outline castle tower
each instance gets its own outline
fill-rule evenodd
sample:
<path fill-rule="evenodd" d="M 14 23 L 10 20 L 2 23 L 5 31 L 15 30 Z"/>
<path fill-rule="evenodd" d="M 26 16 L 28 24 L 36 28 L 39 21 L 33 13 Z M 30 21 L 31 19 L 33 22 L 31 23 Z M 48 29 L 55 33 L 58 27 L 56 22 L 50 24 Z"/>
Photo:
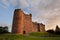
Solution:
<path fill-rule="evenodd" d="M 24 14 L 24 30 L 26 34 L 28 34 L 32 32 L 32 14 Z"/>
<path fill-rule="evenodd" d="M 26 14 L 20 9 L 16 9 L 14 12 L 13 18 L 12 29 L 12 33 L 17 34 L 28 34 L 32 32 L 44 32 L 45 30 L 45 25 L 39 23 L 33 22 L 32 21 L 32 14 Z"/>
<path fill-rule="evenodd" d="M 12 33 L 22 34 L 23 32 L 24 22 L 23 24 L 24 16 L 23 18 L 24 15 L 22 10 L 20 9 L 16 9 L 14 12 L 13 20 L 12 29 Z"/>

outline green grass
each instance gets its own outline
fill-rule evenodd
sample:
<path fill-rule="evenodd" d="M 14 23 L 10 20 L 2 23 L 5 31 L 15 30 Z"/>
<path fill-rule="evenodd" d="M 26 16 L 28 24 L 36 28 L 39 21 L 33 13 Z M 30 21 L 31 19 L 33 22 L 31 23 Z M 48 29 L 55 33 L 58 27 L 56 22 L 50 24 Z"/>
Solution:
<path fill-rule="evenodd" d="M 60 35 L 48 33 L 49 32 L 34 32 L 29 34 L 32 36 L 36 36 L 41 37 L 60 37 Z"/>
<path fill-rule="evenodd" d="M 60 40 L 60 37 L 40 37 L 36 37 L 40 34 L 42 36 L 43 34 L 42 33 L 37 34 L 36 32 L 33 36 L 31 35 L 27 35 L 29 36 L 24 35 L 12 34 L 0 34 L 0 40 Z M 47 36 L 47 33 L 44 33 L 44 36 L 46 34 Z M 31 34 L 32 34 L 32 33 L 31 32 Z"/>

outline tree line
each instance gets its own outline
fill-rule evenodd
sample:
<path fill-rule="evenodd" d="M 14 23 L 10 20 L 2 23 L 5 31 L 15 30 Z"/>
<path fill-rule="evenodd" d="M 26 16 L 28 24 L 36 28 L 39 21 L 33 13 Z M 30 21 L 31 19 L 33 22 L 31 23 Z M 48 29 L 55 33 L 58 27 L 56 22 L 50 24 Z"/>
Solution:
<path fill-rule="evenodd" d="M 50 33 L 59 34 L 60 34 L 60 29 L 58 25 L 57 24 L 55 30 L 51 29 L 47 30 L 46 32 Z"/>

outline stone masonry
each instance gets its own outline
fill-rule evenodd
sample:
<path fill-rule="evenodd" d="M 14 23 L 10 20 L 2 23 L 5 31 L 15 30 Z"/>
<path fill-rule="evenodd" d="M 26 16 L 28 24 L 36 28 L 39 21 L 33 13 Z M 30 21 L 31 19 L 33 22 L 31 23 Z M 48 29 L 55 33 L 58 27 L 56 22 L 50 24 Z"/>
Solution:
<path fill-rule="evenodd" d="M 13 18 L 12 29 L 12 33 L 17 34 L 28 34 L 32 32 L 44 32 L 45 30 L 45 25 L 41 23 L 33 22 L 32 21 L 32 14 L 26 14 L 20 9 L 16 9 L 14 12 Z"/>

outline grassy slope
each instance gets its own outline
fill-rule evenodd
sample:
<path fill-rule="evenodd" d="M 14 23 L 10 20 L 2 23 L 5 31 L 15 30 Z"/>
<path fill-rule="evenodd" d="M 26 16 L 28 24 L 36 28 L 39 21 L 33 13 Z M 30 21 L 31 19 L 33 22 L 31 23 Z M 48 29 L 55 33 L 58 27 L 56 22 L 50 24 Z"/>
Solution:
<path fill-rule="evenodd" d="M 30 33 L 31 36 L 43 37 L 60 37 L 60 35 L 48 33 L 49 32 L 33 32 L 35 33 Z"/>
<path fill-rule="evenodd" d="M 60 40 L 60 37 L 38 37 L 32 36 L 34 37 L 30 36 L 27 36 L 15 34 L 3 34 L 1 35 L 0 36 L 0 40 Z M 37 33 L 34 34 L 39 35 Z M 40 34 L 41 34 L 41 33 L 40 32 Z"/>

